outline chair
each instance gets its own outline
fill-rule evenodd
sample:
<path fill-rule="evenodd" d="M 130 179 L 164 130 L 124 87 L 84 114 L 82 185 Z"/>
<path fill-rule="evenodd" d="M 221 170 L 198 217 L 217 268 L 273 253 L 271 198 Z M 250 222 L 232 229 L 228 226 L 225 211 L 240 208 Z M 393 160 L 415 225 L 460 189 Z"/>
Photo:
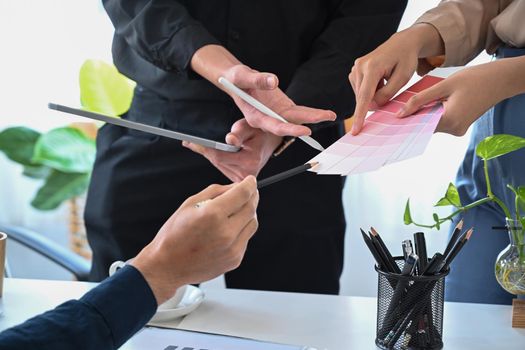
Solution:
<path fill-rule="evenodd" d="M 8 240 L 16 242 L 43 256 L 73 274 L 78 281 L 88 281 L 90 269 L 90 262 L 84 258 L 59 245 L 42 235 L 31 230 L 25 228 L 8 225 L 0 224 L 0 232 L 5 232 L 8 236 Z"/>

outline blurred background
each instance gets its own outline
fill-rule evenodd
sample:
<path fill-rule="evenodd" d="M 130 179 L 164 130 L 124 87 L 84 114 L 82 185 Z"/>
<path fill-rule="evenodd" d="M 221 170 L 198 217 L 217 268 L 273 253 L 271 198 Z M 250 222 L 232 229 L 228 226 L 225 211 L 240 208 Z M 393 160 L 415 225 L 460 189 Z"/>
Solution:
<path fill-rule="evenodd" d="M 54 102 L 74 106 L 80 106 L 78 80 L 79 70 L 85 59 L 98 59 L 111 62 L 111 43 L 113 28 L 99 1 L 95 0 L 24 0 L 12 1 L 2 0 L 0 5 L 0 46 L 3 52 L 0 67 L 0 130 L 14 126 L 26 126 L 41 132 L 77 121 L 72 117 L 48 110 L 47 103 Z M 433 211 L 432 205 L 444 193 L 449 182 L 453 181 L 467 144 L 468 136 L 459 138 L 436 133 L 424 155 L 414 159 L 395 164 L 376 172 L 348 177 L 344 194 L 347 222 L 345 267 L 341 281 L 341 295 L 375 296 L 377 289 L 373 261 L 360 236 L 359 227 L 375 226 L 396 255 L 401 253 L 400 242 L 417 230 L 412 226 L 405 226 L 402 219 L 406 200 L 410 196 L 413 217 L 421 221 L 428 221 Z M 52 211 L 40 211 L 31 207 L 30 203 L 43 181 L 22 176 L 22 167 L 0 154 L 0 223 L 16 225 L 32 229 L 65 247 L 71 246 L 71 206 L 66 203 Z M 12 275 L 21 278 L 72 279 L 71 275 L 11 241 L 8 245 L 8 257 Z M 399 29 L 407 28 L 422 12 L 438 4 L 437 0 L 410 0 Z M 427 244 L 430 253 L 444 248 L 449 227 L 443 227 L 441 231 L 427 232 Z M 203 284 L 203 288 L 220 288 L 224 286 L 222 278 Z M 473 64 L 489 61 L 490 57 L 482 53 Z"/>

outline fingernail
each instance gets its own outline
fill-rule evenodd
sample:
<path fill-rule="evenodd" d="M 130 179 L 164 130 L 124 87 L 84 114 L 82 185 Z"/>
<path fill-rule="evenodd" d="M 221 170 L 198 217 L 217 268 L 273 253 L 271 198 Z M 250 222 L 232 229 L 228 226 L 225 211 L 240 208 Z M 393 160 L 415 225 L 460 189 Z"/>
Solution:
<path fill-rule="evenodd" d="M 406 113 L 406 109 L 404 107 L 402 108 L 396 113 L 396 117 L 400 118 L 404 117 Z"/>
<path fill-rule="evenodd" d="M 268 87 L 273 88 L 275 85 L 275 78 L 273 76 L 269 76 L 268 78 L 267 76 L 267 83 Z"/>

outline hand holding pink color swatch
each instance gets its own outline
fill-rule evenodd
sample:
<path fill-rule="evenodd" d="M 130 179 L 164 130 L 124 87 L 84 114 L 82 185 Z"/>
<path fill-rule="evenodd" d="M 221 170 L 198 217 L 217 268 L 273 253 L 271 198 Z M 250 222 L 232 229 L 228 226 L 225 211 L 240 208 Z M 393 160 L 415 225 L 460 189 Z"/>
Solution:
<path fill-rule="evenodd" d="M 399 94 L 368 117 L 361 132 L 355 136 L 348 133 L 314 158 L 308 162 L 319 162 L 318 166 L 310 170 L 319 174 L 348 175 L 376 170 L 388 164 L 411 158 L 423 153 L 443 113 L 443 105 L 438 101 L 431 103 L 409 116 L 401 118 L 397 115 L 403 108 L 408 100 L 413 96 L 442 80 L 443 78 L 427 75 L 406 90 Z"/>

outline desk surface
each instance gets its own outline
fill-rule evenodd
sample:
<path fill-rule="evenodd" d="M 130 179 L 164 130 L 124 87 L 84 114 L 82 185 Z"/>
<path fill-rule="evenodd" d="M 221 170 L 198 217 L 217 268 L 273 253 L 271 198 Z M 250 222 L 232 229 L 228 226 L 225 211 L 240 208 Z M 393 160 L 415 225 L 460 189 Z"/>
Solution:
<path fill-rule="evenodd" d="M 374 349 L 376 298 L 334 296 L 221 289 L 205 290 L 206 298 L 202 305 L 195 311 L 184 319 L 171 322 L 167 325 L 184 329 L 232 335 L 291 344 L 306 345 L 328 350 Z M 525 330 L 511 328 L 511 306 L 457 303 L 445 303 L 444 335 L 444 349 L 491 349 L 522 350 L 525 345 Z M 93 284 L 76 282 L 6 279 L 4 287 L 3 307 L 4 311 L 0 319 L 0 330 L 13 326 L 66 300 L 79 297 L 93 286 Z"/>

